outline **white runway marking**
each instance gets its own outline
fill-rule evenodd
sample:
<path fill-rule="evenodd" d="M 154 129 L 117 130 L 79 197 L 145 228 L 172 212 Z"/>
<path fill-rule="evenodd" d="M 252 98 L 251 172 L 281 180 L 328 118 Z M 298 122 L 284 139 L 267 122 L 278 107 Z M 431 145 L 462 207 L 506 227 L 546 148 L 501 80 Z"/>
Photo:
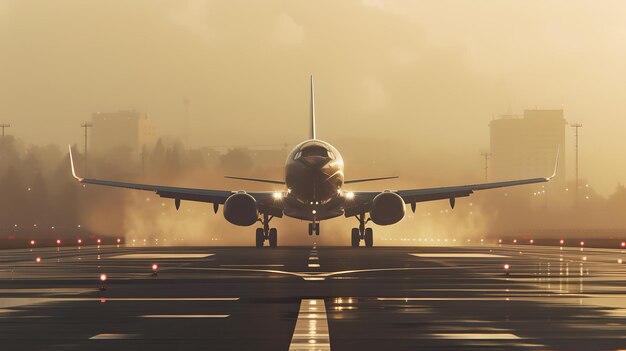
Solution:
<path fill-rule="evenodd" d="M 508 256 L 499 255 L 493 254 L 470 253 L 421 253 L 417 254 L 409 254 L 416 257 L 429 258 L 499 258 L 510 257 Z"/>
<path fill-rule="evenodd" d="M 302 299 L 299 312 L 289 350 L 292 351 L 300 350 L 317 351 L 324 351 L 331 350 L 328 325 L 325 304 L 323 299 Z"/>
<path fill-rule="evenodd" d="M 208 253 L 139 253 L 135 254 L 128 254 L 116 255 L 109 258 L 122 259 L 167 259 L 190 258 L 204 258 L 209 257 L 215 255 Z"/>
<path fill-rule="evenodd" d="M 284 264 L 223 264 L 219 266 L 222 267 L 284 267 Z"/>
<path fill-rule="evenodd" d="M 320 264 L 308 264 L 308 267 L 311 268 L 319 268 L 320 266 Z"/>
<path fill-rule="evenodd" d="M 143 315 L 139 317 L 142 318 L 226 318 L 230 316 L 231 315 L 224 314 L 226 315 L 213 315 L 203 314 L 191 315 L 187 314 L 171 315 L 165 315 L 161 314 L 159 315 Z"/>
<path fill-rule="evenodd" d="M 106 340 L 127 339 L 132 339 L 137 337 L 139 335 L 135 334 L 131 334 L 113 333 L 102 333 L 89 338 L 91 340 Z"/>
<path fill-rule="evenodd" d="M 521 338 L 513 334 L 507 333 L 446 333 L 444 334 L 433 334 L 432 336 L 435 338 L 447 339 L 466 340 L 516 340 Z"/>
<path fill-rule="evenodd" d="M 309 260 L 319 260 L 319 258 L 315 256 L 311 256 L 310 258 L 309 256 Z"/>

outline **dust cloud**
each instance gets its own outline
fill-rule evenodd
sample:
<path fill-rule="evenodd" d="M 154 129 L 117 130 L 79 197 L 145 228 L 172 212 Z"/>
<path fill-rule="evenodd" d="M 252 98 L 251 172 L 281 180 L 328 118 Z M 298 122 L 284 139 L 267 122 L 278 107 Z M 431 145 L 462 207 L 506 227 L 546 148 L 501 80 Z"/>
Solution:
<path fill-rule="evenodd" d="M 222 179 L 225 174 L 280 179 L 287 149 L 260 163 L 251 151 L 259 146 L 290 147 L 308 136 L 308 75 L 315 74 L 319 137 L 335 145 L 345 157 L 347 178 L 400 175 L 398 180 L 364 184 L 352 190 L 380 190 L 466 184 L 484 181 L 481 153 L 489 149 L 488 122 L 495 116 L 537 107 L 564 109 L 567 122 L 581 122 L 581 188 L 577 202 L 573 197 L 573 131 L 567 130 L 567 179 L 562 184 L 483 192 L 458 201 L 453 211 L 446 201 L 421 204 L 398 225 L 376 228 L 377 244 L 398 244 L 401 238 L 457 240 L 509 234 L 540 233 L 545 236 L 581 233 L 611 235 L 624 231 L 626 167 L 624 149 L 626 70 L 624 3 L 617 1 L 435 1 L 427 2 L 374 0 L 322 1 L 217 1 L 192 0 L 82 1 L 0 0 L 0 123 L 12 124 L 0 144 L 1 229 L 9 232 L 18 230 L 91 231 L 138 240 L 217 244 L 250 244 L 253 229 L 230 226 L 210 205 L 185 202 L 177 212 L 172 202 L 146 192 L 77 186 L 70 177 L 64 144 L 82 145 L 82 124 L 94 113 L 133 109 L 145 112 L 158 122 L 162 140 L 142 163 L 120 149 L 87 160 L 89 177 L 216 189 L 274 190 L 259 185 Z M 322 223 L 322 236 L 308 238 L 305 222 L 275 218 L 282 244 L 310 243 L 345 244 L 355 220 L 340 218 Z M 84 162 L 77 148 L 77 163 Z"/>

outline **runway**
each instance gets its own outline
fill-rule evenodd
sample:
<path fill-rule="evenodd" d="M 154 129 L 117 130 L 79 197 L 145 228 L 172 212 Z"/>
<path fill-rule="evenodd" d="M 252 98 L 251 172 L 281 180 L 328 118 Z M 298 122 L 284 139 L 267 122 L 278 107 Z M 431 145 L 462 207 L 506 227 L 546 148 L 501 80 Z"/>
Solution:
<path fill-rule="evenodd" d="M 0 250 L 0 344 L 3 350 L 387 350 L 626 350 L 626 265 L 617 262 L 626 258 L 624 250 L 541 246 L 487 245 L 464 247 L 379 247 L 371 248 L 313 247 L 246 248 L 238 247 L 137 247 L 121 246 Z M 158 264 L 157 275 L 153 274 L 152 264 Z M 505 274 L 504 264 L 510 264 L 509 275 Z M 101 284 L 100 274 L 106 274 L 107 280 Z"/>

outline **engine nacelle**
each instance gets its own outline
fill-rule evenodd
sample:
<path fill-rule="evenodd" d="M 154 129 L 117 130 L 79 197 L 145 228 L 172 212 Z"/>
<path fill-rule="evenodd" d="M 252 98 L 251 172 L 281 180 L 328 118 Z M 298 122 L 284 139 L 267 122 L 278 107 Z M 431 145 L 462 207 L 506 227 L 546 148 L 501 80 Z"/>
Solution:
<path fill-rule="evenodd" d="M 378 225 L 387 225 L 394 224 L 402 220 L 405 214 L 405 203 L 401 196 L 393 192 L 385 191 L 375 196 L 373 200 L 372 207 L 370 211 L 370 217 L 373 222 Z"/>
<path fill-rule="evenodd" d="M 241 226 L 249 226 L 255 224 L 258 219 L 258 209 L 256 200 L 250 195 L 244 192 L 239 192 L 228 197 L 225 202 L 223 208 L 223 215 L 226 220 L 233 224 Z"/>

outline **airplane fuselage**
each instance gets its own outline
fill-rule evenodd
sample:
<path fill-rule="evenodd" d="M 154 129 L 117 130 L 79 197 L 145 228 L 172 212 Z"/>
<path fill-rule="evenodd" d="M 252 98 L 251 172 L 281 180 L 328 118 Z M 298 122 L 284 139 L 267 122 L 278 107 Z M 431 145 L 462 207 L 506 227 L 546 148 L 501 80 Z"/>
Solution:
<path fill-rule="evenodd" d="M 344 181 L 344 164 L 340 153 L 330 144 L 320 140 L 314 139 L 304 141 L 295 147 L 289 155 L 286 161 L 285 172 L 285 181 L 287 188 L 287 193 L 284 198 L 284 215 L 305 220 L 316 221 L 336 217 L 343 214 L 342 207 L 344 199 L 341 195 Z"/>

